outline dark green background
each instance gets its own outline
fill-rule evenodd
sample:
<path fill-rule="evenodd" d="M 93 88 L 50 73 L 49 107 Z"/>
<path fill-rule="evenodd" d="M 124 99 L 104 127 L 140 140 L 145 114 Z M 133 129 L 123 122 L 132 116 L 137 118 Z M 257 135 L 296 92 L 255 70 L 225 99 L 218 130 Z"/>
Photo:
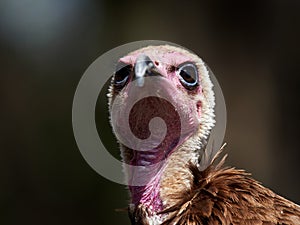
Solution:
<path fill-rule="evenodd" d="M 115 209 L 126 207 L 128 198 L 125 187 L 111 182 L 103 178 L 91 169 L 83 159 L 76 145 L 72 132 L 71 113 L 73 96 L 78 82 L 86 69 L 97 57 L 114 47 L 132 41 L 147 39 L 156 39 L 174 42 L 190 49 L 202 57 L 214 72 L 223 90 L 228 110 L 228 123 L 226 139 L 229 156 L 228 164 L 247 169 L 256 178 L 277 192 L 300 203 L 300 181 L 299 177 L 300 165 L 299 131 L 300 121 L 299 87 L 300 83 L 299 65 L 300 1 L 293 0 L 245 1 L 235 0 L 219 1 L 114 1 L 72 0 L 68 1 L 48 0 L 1 0 L 0 5 L 0 63 L 1 67 L 0 88 L 1 111 L 0 142 L 0 224 L 49 224 L 96 225 L 129 224 L 126 213 L 116 212 Z M 99 102 L 97 112 L 98 129 L 102 133 L 107 145 L 116 146 L 110 139 L 109 133 L 100 125 L 108 119 L 105 109 L 106 102 Z M 111 152 L 118 157 L 116 148 L 111 146 Z"/>

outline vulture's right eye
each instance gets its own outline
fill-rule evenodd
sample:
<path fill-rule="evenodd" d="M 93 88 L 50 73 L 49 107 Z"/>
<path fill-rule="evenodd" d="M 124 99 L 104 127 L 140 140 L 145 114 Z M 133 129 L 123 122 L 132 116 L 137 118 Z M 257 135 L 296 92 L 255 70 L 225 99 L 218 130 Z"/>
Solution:
<path fill-rule="evenodd" d="M 124 64 L 122 65 L 118 65 L 118 68 L 116 72 L 115 71 L 114 80 L 114 84 L 118 87 L 122 88 L 127 82 L 130 75 L 132 71 L 132 66 L 130 65 Z"/>

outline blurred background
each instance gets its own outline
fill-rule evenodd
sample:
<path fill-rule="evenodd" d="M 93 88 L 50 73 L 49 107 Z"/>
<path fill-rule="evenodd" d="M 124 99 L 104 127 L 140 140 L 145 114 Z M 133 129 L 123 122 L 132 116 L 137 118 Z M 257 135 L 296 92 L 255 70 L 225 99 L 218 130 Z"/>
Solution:
<path fill-rule="evenodd" d="M 300 203 L 300 150 L 299 146 L 300 106 L 299 100 L 300 70 L 299 42 L 300 38 L 300 1 L 293 0 L 245 1 L 234 0 L 190 1 L 120 1 L 72 0 L 68 1 L 54 0 L 0 0 L 0 63 L 1 67 L 0 88 L 1 109 L 0 164 L 0 224 L 51 224 L 94 225 L 129 224 L 126 212 L 116 212 L 115 209 L 127 207 L 128 198 L 127 192 L 124 186 L 113 183 L 103 178 L 91 169 L 82 157 L 77 147 L 73 136 L 71 119 L 72 101 L 76 87 L 82 75 L 89 65 L 99 56 L 112 48 L 128 42 L 146 39 L 156 39 L 174 42 L 192 50 L 206 61 L 219 81 L 225 96 L 228 114 L 226 139 L 229 156 L 227 164 L 240 168 L 244 168 L 265 185 L 286 197 Z M 100 119 L 107 120 L 105 109 L 106 102 L 99 102 L 103 112 Z M 119 155 L 115 143 L 111 140 L 111 148 L 115 155 Z"/>

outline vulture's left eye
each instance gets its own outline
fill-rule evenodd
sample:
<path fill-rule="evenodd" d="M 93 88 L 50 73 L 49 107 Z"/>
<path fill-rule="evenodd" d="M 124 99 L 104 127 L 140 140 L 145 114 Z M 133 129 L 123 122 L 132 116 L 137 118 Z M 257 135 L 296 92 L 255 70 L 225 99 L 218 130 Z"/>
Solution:
<path fill-rule="evenodd" d="M 177 69 L 177 73 L 182 84 L 182 85 L 188 89 L 192 89 L 198 86 L 198 73 L 197 69 L 195 65 L 191 63 L 187 63 L 180 65 Z"/>

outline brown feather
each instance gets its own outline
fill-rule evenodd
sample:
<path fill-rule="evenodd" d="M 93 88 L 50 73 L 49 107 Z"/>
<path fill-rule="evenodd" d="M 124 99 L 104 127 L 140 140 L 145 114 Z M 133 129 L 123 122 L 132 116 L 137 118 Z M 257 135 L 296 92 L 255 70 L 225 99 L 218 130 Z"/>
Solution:
<path fill-rule="evenodd" d="M 128 213 L 129 211 L 129 216 L 131 223 L 131 224 L 136 225 L 150 225 L 147 219 L 149 214 L 149 213 L 146 207 L 142 205 L 136 206 L 133 212 L 129 208 Z"/>
<path fill-rule="evenodd" d="M 244 171 L 233 168 L 227 168 L 223 166 L 226 156 L 216 165 L 212 164 L 202 172 L 194 165 L 190 164 L 189 168 L 194 178 L 193 184 L 190 190 L 186 193 L 178 193 L 178 199 L 182 199 L 178 203 L 160 212 L 162 214 L 169 214 L 163 225 L 171 224 L 182 225 L 222 224 L 226 225 L 235 224 L 300 224 L 300 207 L 294 203 L 279 196 L 269 189 L 264 187 L 258 182 L 251 178 L 249 174 Z"/>

